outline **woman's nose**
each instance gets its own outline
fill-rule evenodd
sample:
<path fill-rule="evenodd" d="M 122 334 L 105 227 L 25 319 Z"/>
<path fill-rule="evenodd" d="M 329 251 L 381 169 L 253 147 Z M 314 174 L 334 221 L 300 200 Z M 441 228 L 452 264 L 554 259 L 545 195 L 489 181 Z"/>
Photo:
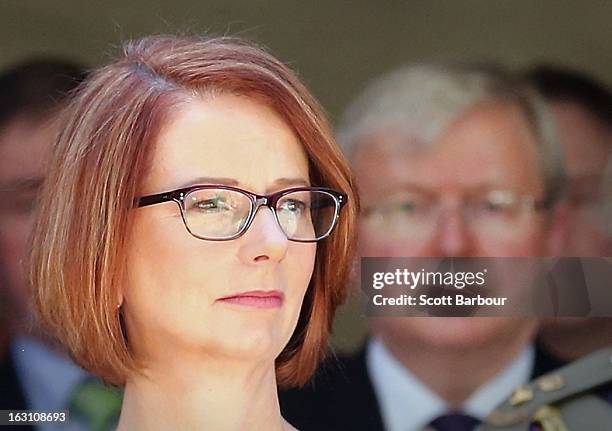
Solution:
<path fill-rule="evenodd" d="M 260 207 L 257 212 L 251 225 L 247 231 L 243 236 L 240 251 L 240 257 L 243 262 L 250 264 L 255 263 L 259 263 L 268 261 L 273 262 L 279 262 L 286 256 L 289 241 L 287 237 L 280 227 L 271 209 L 266 207 Z"/>

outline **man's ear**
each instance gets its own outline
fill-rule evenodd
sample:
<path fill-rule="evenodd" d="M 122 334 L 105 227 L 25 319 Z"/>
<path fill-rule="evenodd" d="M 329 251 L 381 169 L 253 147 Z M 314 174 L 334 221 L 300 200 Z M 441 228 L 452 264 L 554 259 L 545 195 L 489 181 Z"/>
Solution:
<path fill-rule="evenodd" d="M 546 249 L 548 256 L 563 256 L 567 255 L 567 249 L 572 213 L 570 205 L 565 199 L 556 203 L 549 211 L 549 225 L 547 235 Z"/>

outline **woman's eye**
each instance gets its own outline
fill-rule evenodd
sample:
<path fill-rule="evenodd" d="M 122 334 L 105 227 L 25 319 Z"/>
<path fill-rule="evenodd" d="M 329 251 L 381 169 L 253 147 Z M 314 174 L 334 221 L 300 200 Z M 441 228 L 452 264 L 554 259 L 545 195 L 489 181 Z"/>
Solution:
<path fill-rule="evenodd" d="M 195 207 L 200 210 L 205 211 L 213 212 L 214 211 L 221 211 L 230 209 L 225 201 L 221 199 L 206 199 L 208 200 L 203 200 L 196 202 Z"/>
<path fill-rule="evenodd" d="M 285 211 L 294 212 L 298 213 L 303 211 L 306 209 L 306 205 L 304 202 L 296 200 L 289 200 L 285 202 L 281 205 L 281 210 Z"/>

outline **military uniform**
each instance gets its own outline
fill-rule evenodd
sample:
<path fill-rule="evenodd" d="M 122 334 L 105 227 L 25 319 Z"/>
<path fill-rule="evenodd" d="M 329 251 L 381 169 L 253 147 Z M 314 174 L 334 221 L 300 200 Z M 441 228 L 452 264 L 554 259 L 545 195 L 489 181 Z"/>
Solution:
<path fill-rule="evenodd" d="M 589 355 L 516 389 L 509 398 L 489 416 L 481 429 L 487 431 L 612 431 L 612 347 L 594 352 Z"/>

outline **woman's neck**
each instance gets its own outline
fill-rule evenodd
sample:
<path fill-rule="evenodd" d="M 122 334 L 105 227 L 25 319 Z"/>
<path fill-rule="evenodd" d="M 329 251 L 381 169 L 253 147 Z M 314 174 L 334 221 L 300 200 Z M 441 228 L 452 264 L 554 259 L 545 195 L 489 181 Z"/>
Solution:
<path fill-rule="evenodd" d="M 274 364 L 254 366 L 247 368 L 244 363 L 236 363 L 229 361 L 206 361 L 194 366 L 178 365 L 165 369 L 148 369 L 147 376 L 139 375 L 132 375 L 126 385 L 123 406 L 118 431 L 135 430 L 221 430 L 236 431 L 262 429 L 273 431 L 284 431 L 291 428 L 281 417 L 277 393 Z"/>

